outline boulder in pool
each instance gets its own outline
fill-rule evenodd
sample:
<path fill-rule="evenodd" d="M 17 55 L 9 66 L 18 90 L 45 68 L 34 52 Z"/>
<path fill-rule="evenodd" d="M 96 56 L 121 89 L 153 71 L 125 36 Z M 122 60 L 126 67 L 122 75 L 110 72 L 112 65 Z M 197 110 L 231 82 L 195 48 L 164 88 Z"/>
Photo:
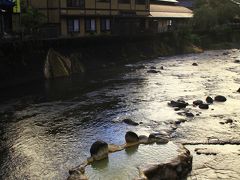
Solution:
<path fill-rule="evenodd" d="M 125 139 L 126 143 L 135 143 L 139 142 L 139 138 L 137 134 L 131 131 L 128 131 L 125 136 Z"/>
<path fill-rule="evenodd" d="M 139 180 L 143 178 L 151 180 L 164 179 L 175 180 L 182 179 L 186 179 L 189 173 L 191 172 L 192 168 L 192 156 L 189 151 L 183 145 L 179 145 L 179 150 L 178 148 L 179 155 L 174 159 L 169 162 L 165 163 L 157 164 L 146 164 L 139 167 L 140 173 L 140 178 L 135 179 Z"/>
<path fill-rule="evenodd" d="M 217 96 L 213 99 L 217 102 L 223 102 L 227 101 L 226 97 L 219 95 Z"/>
<path fill-rule="evenodd" d="M 108 144 L 106 142 L 102 141 L 95 141 L 97 142 L 93 143 L 90 149 L 90 153 L 92 158 L 95 160 L 100 160 L 108 157 Z"/>

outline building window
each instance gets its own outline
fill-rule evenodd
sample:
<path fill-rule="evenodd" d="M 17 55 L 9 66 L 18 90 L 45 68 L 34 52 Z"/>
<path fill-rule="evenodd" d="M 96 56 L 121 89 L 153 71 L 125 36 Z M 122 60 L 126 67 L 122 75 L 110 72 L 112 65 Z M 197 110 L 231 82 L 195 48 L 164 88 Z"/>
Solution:
<path fill-rule="evenodd" d="M 89 18 L 85 19 L 85 28 L 86 32 L 95 32 L 96 30 L 96 20 L 93 18 Z"/>
<path fill-rule="evenodd" d="M 80 23 L 79 19 L 68 19 L 67 23 L 68 27 L 68 32 L 71 33 L 79 33 L 80 31 Z"/>
<path fill-rule="evenodd" d="M 136 4 L 146 4 L 146 0 L 136 0 Z"/>
<path fill-rule="evenodd" d="M 130 2 L 130 0 L 118 0 L 118 3 L 129 4 Z"/>
<path fill-rule="evenodd" d="M 111 23 L 110 19 L 104 18 L 102 19 L 101 20 L 101 31 L 104 32 L 112 30 L 111 29 Z"/>
<path fill-rule="evenodd" d="M 67 7 L 79 7 L 84 8 L 85 6 L 85 0 L 67 0 Z"/>

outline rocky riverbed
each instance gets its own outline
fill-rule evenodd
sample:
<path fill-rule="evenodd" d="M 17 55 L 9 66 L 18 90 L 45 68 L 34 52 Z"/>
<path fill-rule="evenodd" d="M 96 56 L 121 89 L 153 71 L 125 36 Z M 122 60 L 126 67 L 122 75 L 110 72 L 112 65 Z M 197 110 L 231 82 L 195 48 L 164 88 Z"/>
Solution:
<path fill-rule="evenodd" d="M 93 142 L 100 140 L 116 144 L 121 144 L 125 143 L 124 136 L 127 131 L 133 131 L 138 134 L 145 135 L 155 132 L 176 143 L 182 143 L 190 150 L 193 157 L 193 169 L 189 179 L 239 179 L 240 143 L 240 124 L 239 117 L 240 95 L 239 91 L 240 85 L 239 73 L 240 69 L 240 50 L 213 51 L 207 51 L 201 54 L 193 54 L 170 57 L 160 57 L 153 60 L 119 66 L 105 66 L 98 71 L 94 72 L 94 76 L 88 76 L 84 78 L 77 77 L 37 83 L 1 92 L 0 119 L 0 177 L 4 179 L 67 179 L 69 170 L 77 166 L 89 156 L 89 150 Z M 106 173 L 106 163 L 102 163 L 87 170 L 88 177 L 94 177 L 96 172 Z M 142 158 L 150 159 L 149 154 L 156 154 L 156 148 L 139 149 Z M 227 99 L 223 102 L 215 101 L 219 94 Z M 205 100 L 209 96 L 213 99 L 213 103 Z M 126 155 L 121 154 L 115 158 L 120 159 Z M 116 173 L 117 178 L 121 179 L 120 175 Z M 112 169 L 118 166 L 113 164 Z"/>

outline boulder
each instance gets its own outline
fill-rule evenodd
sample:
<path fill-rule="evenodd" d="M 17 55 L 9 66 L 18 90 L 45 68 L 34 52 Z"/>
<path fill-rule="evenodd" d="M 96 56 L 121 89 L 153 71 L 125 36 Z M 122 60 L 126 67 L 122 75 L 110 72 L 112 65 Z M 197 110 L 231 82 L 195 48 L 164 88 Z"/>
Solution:
<path fill-rule="evenodd" d="M 197 101 L 193 101 L 193 104 L 196 106 L 200 106 L 198 105 L 203 104 L 203 101 L 201 100 L 195 100 Z"/>
<path fill-rule="evenodd" d="M 160 71 L 157 71 L 153 69 L 149 70 L 148 69 L 147 73 L 154 73 L 157 74 L 155 73 L 160 73 Z"/>
<path fill-rule="evenodd" d="M 131 131 L 128 131 L 125 136 L 125 139 L 126 143 L 134 143 L 139 142 L 139 138 L 137 134 Z"/>
<path fill-rule="evenodd" d="M 223 102 L 227 101 L 226 97 L 219 95 L 217 96 L 213 99 L 217 102 Z"/>
<path fill-rule="evenodd" d="M 79 173 L 77 171 L 71 174 L 70 175 L 67 179 L 68 180 L 88 180 L 87 176 L 84 175 Z"/>
<path fill-rule="evenodd" d="M 240 63 L 240 60 L 236 59 L 238 60 L 233 61 L 236 63 Z"/>
<path fill-rule="evenodd" d="M 209 109 L 209 105 L 207 104 L 202 104 L 198 106 L 200 107 L 198 108 L 203 109 Z"/>
<path fill-rule="evenodd" d="M 194 117 L 194 114 L 190 112 L 186 112 L 185 115 L 188 117 Z"/>
<path fill-rule="evenodd" d="M 214 103 L 213 102 L 213 97 L 212 99 L 209 95 L 206 99 L 206 102 L 210 104 Z"/>
<path fill-rule="evenodd" d="M 193 63 L 192 66 L 198 66 L 198 64 L 197 63 Z"/>
<path fill-rule="evenodd" d="M 82 59 L 82 55 L 73 55 L 75 54 L 71 55 L 70 59 L 71 61 L 71 73 L 74 74 L 78 74 L 85 73 L 85 68 L 83 64 L 82 64 L 80 60 Z"/>
<path fill-rule="evenodd" d="M 227 119 L 225 123 L 228 124 L 232 124 L 233 122 L 233 120 L 231 119 Z"/>
<path fill-rule="evenodd" d="M 139 174 L 142 174 L 148 179 L 151 180 L 155 180 L 166 179 L 171 180 L 186 179 L 189 173 L 191 172 L 192 168 L 192 156 L 189 151 L 184 146 L 180 145 L 179 146 L 179 150 L 178 148 L 179 155 L 174 159 L 170 161 L 171 162 L 156 164 L 158 163 L 152 164 L 146 164 L 139 167 L 139 168 L 142 173 Z"/>
<path fill-rule="evenodd" d="M 158 69 L 154 66 L 151 66 L 150 69 Z"/>
<path fill-rule="evenodd" d="M 169 140 L 167 137 L 160 133 L 151 133 L 148 138 L 149 139 L 149 143 L 155 143 L 156 142 L 158 144 L 166 144 L 170 141 Z"/>
<path fill-rule="evenodd" d="M 148 137 L 144 135 L 140 135 L 139 138 L 139 142 L 143 144 L 148 144 L 149 143 L 148 138 Z"/>
<path fill-rule="evenodd" d="M 124 119 L 123 122 L 129 125 L 136 126 L 138 126 L 140 124 L 130 119 Z"/>
<path fill-rule="evenodd" d="M 71 62 L 69 58 L 65 57 L 59 53 L 55 51 L 52 49 L 50 49 L 47 55 L 47 57 L 44 66 L 44 74 L 45 78 L 49 79 L 51 78 L 66 77 L 71 75 Z"/>
<path fill-rule="evenodd" d="M 186 102 L 182 100 L 177 100 L 179 101 L 172 101 L 169 103 L 168 104 L 169 106 L 173 107 L 182 108 L 180 109 L 186 108 L 186 106 L 190 105 Z"/>
<path fill-rule="evenodd" d="M 236 91 L 239 93 L 240 93 L 240 88 Z"/>
<path fill-rule="evenodd" d="M 88 178 L 85 174 L 85 167 L 81 167 L 78 169 L 74 169 L 69 171 L 70 176 L 66 179 L 68 180 L 88 180 Z"/>
<path fill-rule="evenodd" d="M 93 143 L 90 149 L 91 158 L 92 156 L 94 160 L 100 160 L 105 158 L 108 157 L 108 144 L 106 142 L 102 141 L 95 141 L 97 142 Z"/>

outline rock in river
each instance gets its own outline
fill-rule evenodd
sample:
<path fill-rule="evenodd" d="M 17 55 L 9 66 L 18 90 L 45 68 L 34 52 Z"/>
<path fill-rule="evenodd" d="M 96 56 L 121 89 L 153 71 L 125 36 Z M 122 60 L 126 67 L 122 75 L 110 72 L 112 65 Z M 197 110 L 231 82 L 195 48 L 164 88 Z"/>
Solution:
<path fill-rule="evenodd" d="M 170 141 L 169 140 L 166 136 L 164 136 L 160 133 L 153 133 L 149 135 L 149 139 L 148 137 L 150 144 L 152 142 L 156 142 L 158 144 L 166 144 Z"/>
<path fill-rule="evenodd" d="M 179 150 L 178 148 L 179 155 L 174 159 L 167 163 L 155 164 L 146 164 L 139 167 L 140 171 L 139 175 L 143 175 L 139 179 L 138 177 L 137 180 L 143 179 L 142 177 L 146 177 L 145 179 L 154 180 L 162 180 L 160 179 L 173 180 L 186 179 L 189 173 L 191 172 L 192 168 L 192 157 L 189 151 L 184 146 L 180 145 L 179 146 Z"/>
<path fill-rule="evenodd" d="M 207 104 L 202 104 L 198 106 L 200 107 L 198 108 L 203 109 L 209 109 L 209 105 Z"/>
<path fill-rule="evenodd" d="M 182 108 L 180 109 L 185 108 L 186 108 L 186 106 L 190 105 L 186 102 L 182 100 L 177 100 L 179 101 L 172 101 L 169 103 L 168 104 L 169 106 L 173 107 Z"/>
<path fill-rule="evenodd" d="M 225 102 L 227 100 L 226 97 L 219 95 L 215 97 L 214 100 L 218 102 Z"/>
<path fill-rule="evenodd" d="M 128 131 L 125 136 L 125 139 L 126 143 L 134 143 L 139 142 L 139 138 L 137 134 L 131 131 Z"/>
<path fill-rule="evenodd" d="M 203 101 L 201 100 L 195 100 L 197 101 L 193 101 L 193 104 L 197 106 L 200 106 L 198 105 L 203 104 Z"/>
<path fill-rule="evenodd" d="M 240 88 L 236 91 L 239 93 L 240 93 Z"/>
<path fill-rule="evenodd" d="M 147 73 L 156 73 L 154 74 L 159 73 L 161 72 L 153 69 L 149 70 L 148 69 Z"/>
<path fill-rule="evenodd" d="M 193 63 L 192 66 L 198 66 L 198 64 L 197 63 Z"/>
<path fill-rule="evenodd" d="M 95 141 L 97 142 L 93 143 L 90 149 L 90 151 L 91 157 L 92 157 L 96 160 L 100 160 L 105 158 L 108 157 L 108 144 L 106 142 L 102 141 Z"/>
<path fill-rule="evenodd" d="M 209 95 L 206 99 L 206 102 L 210 104 L 214 103 L 213 102 L 213 97 L 212 99 Z"/>
<path fill-rule="evenodd" d="M 138 126 L 140 124 L 130 119 L 124 119 L 123 122 L 129 125 L 136 126 Z"/>

